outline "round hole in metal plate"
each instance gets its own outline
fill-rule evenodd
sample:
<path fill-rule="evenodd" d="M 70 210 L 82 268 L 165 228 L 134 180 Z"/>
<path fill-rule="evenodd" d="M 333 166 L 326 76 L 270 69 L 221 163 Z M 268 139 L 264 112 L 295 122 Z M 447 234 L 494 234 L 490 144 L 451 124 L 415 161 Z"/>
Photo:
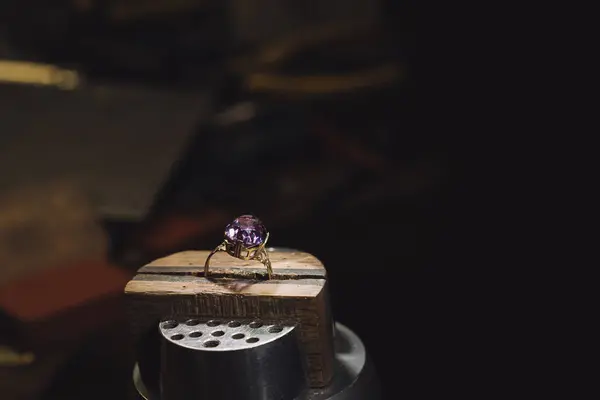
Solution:
<path fill-rule="evenodd" d="M 236 339 L 243 339 L 245 336 L 245 334 L 241 333 L 237 333 L 231 336 L 233 337 L 231 338 Z"/>
<path fill-rule="evenodd" d="M 251 337 L 246 340 L 247 343 L 255 343 L 259 341 L 259 338 L 255 337 Z"/>
<path fill-rule="evenodd" d="M 220 341 L 216 340 L 209 340 L 203 343 L 203 345 L 204 347 L 211 348 L 217 347 L 220 343 Z"/>
<path fill-rule="evenodd" d="M 190 319 L 186 321 L 186 325 L 191 326 L 195 326 L 199 324 L 200 324 L 200 320 L 196 319 Z"/>
<path fill-rule="evenodd" d="M 207 326 L 214 327 L 219 325 L 222 323 L 218 320 L 211 320 L 206 323 Z"/>
<path fill-rule="evenodd" d="M 282 326 L 276 325 L 272 325 L 268 330 L 268 332 L 273 333 L 277 333 L 282 332 L 283 328 Z"/>
<path fill-rule="evenodd" d="M 238 321 L 232 321 L 230 322 L 229 322 L 228 326 L 233 328 L 241 326 L 241 323 Z"/>
<path fill-rule="evenodd" d="M 215 331 L 211 333 L 212 336 L 219 337 L 224 335 L 224 331 L 218 330 L 220 331 Z"/>
<path fill-rule="evenodd" d="M 203 333 L 199 331 L 193 331 L 195 332 L 191 332 L 188 336 L 194 338 L 196 338 L 202 336 Z"/>
<path fill-rule="evenodd" d="M 263 326 L 263 323 L 260 321 L 254 321 L 249 324 L 250 329 L 251 328 L 259 328 Z"/>
<path fill-rule="evenodd" d="M 162 328 L 165 329 L 172 329 L 178 326 L 178 324 L 177 322 L 173 320 L 168 320 L 170 321 L 166 321 L 162 324 Z"/>
<path fill-rule="evenodd" d="M 178 334 L 171 336 L 171 339 L 174 340 L 180 340 L 184 338 L 184 335 L 182 334 Z"/>

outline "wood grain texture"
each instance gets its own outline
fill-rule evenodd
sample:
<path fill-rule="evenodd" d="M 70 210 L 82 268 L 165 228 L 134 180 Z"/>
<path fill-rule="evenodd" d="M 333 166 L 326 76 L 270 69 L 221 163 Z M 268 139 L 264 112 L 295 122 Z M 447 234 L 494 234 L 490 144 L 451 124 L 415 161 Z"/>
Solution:
<path fill-rule="evenodd" d="M 141 338 L 151 330 L 156 330 L 158 322 L 165 319 L 200 318 L 227 318 L 260 319 L 286 324 L 297 324 L 300 343 L 306 357 L 311 387 L 322 387 L 329 383 L 333 372 L 333 327 L 331 317 L 325 269 L 320 261 L 310 254 L 301 252 L 269 252 L 275 279 L 265 280 L 267 270 L 259 262 L 238 260 L 224 253 L 217 253 L 211 260 L 211 275 L 208 279 L 202 276 L 204 262 L 210 251 L 187 251 L 156 260 L 141 268 L 125 289 L 129 304 L 130 318 L 134 336 Z"/>
<path fill-rule="evenodd" d="M 326 272 L 321 262 L 311 254 L 302 252 L 276 252 L 269 252 L 274 277 L 278 279 L 295 279 L 309 277 L 326 278 Z M 185 251 L 155 260 L 140 269 L 138 273 L 181 274 L 187 274 L 200 276 L 204 274 L 204 263 L 211 251 Z M 266 269 L 261 263 L 251 260 L 242 260 L 236 259 L 223 252 L 218 252 L 211 258 L 210 269 L 211 276 L 220 277 L 258 278 L 262 276 L 266 278 Z"/>

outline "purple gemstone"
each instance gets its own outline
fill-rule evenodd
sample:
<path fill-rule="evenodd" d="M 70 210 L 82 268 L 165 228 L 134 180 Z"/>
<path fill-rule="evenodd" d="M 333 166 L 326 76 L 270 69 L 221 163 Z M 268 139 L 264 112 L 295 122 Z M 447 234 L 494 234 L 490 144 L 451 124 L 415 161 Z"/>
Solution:
<path fill-rule="evenodd" d="M 241 242 L 245 247 L 250 248 L 263 244 L 267 235 L 267 231 L 265 227 L 259 219 L 251 215 L 241 215 L 225 228 L 225 238 L 231 243 Z"/>

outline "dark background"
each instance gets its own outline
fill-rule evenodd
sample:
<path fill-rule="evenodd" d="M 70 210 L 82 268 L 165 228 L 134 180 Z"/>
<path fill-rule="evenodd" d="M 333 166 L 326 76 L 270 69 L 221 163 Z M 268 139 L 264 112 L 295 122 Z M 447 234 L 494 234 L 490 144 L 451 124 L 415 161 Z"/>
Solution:
<path fill-rule="evenodd" d="M 8 3 L 0 17 L 10 58 L 52 63 L 83 70 L 91 83 L 158 88 L 178 93 L 201 92 L 212 100 L 208 116 L 200 119 L 142 218 L 134 220 L 106 214 L 100 218 L 110 237 L 110 262 L 131 272 L 156 257 L 191 248 L 212 248 L 221 241 L 223 222 L 245 213 L 254 213 L 264 221 L 271 233 L 270 245 L 300 249 L 318 256 L 328 269 L 334 317 L 355 331 L 363 340 L 374 361 L 389 399 L 408 395 L 416 380 L 431 378 L 442 360 L 439 329 L 452 330 L 441 319 L 444 301 L 443 288 L 453 245 L 458 239 L 449 228 L 457 194 L 457 154 L 447 132 L 426 130 L 424 120 L 437 117 L 416 110 L 416 19 L 413 1 L 384 1 L 375 34 L 354 37 L 349 45 L 314 44 L 277 67 L 282 74 L 343 74 L 391 62 L 405 71 L 398 80 L 364 89 L 322 94 L 256 93 L 243 85 L 245 76 L 230 70 L 227 63 L 236 56 L 254 54 L 261 45 L 237 42 L 219 7 L 202 7 L 183 12 L 115 24 L 107 18 L 110 2 L 97 2 L 84 13 L 68 2 L 49 5 L 28 1 Z M 124 398 L 131 394 L 131 355 L 125 329 L 113 328 L 86 336 L 68 359 L 53 374 L 43 398 Z M 241 103 L 252 103 L 257 111 L 252 118 L 224 125 L 217 122 L 219 113 Z M 143 131 L 135 146 L 144 147 Z"/>

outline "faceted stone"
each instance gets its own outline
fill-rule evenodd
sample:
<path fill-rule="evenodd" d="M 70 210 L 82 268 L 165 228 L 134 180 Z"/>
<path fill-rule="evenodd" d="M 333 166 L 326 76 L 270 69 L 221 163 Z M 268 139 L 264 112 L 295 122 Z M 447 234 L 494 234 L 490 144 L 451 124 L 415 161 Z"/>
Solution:
<path fill-rule="evenodd" d="M 250 248 L 261 245 L 266 240 L 267 230 L 260 220 L 254 216 L 250 215 L 242 215 L 234 220 L 234 221 L 225 228 L 225 237 L 231 244 L 241 242 L 245 248 Z"/>

